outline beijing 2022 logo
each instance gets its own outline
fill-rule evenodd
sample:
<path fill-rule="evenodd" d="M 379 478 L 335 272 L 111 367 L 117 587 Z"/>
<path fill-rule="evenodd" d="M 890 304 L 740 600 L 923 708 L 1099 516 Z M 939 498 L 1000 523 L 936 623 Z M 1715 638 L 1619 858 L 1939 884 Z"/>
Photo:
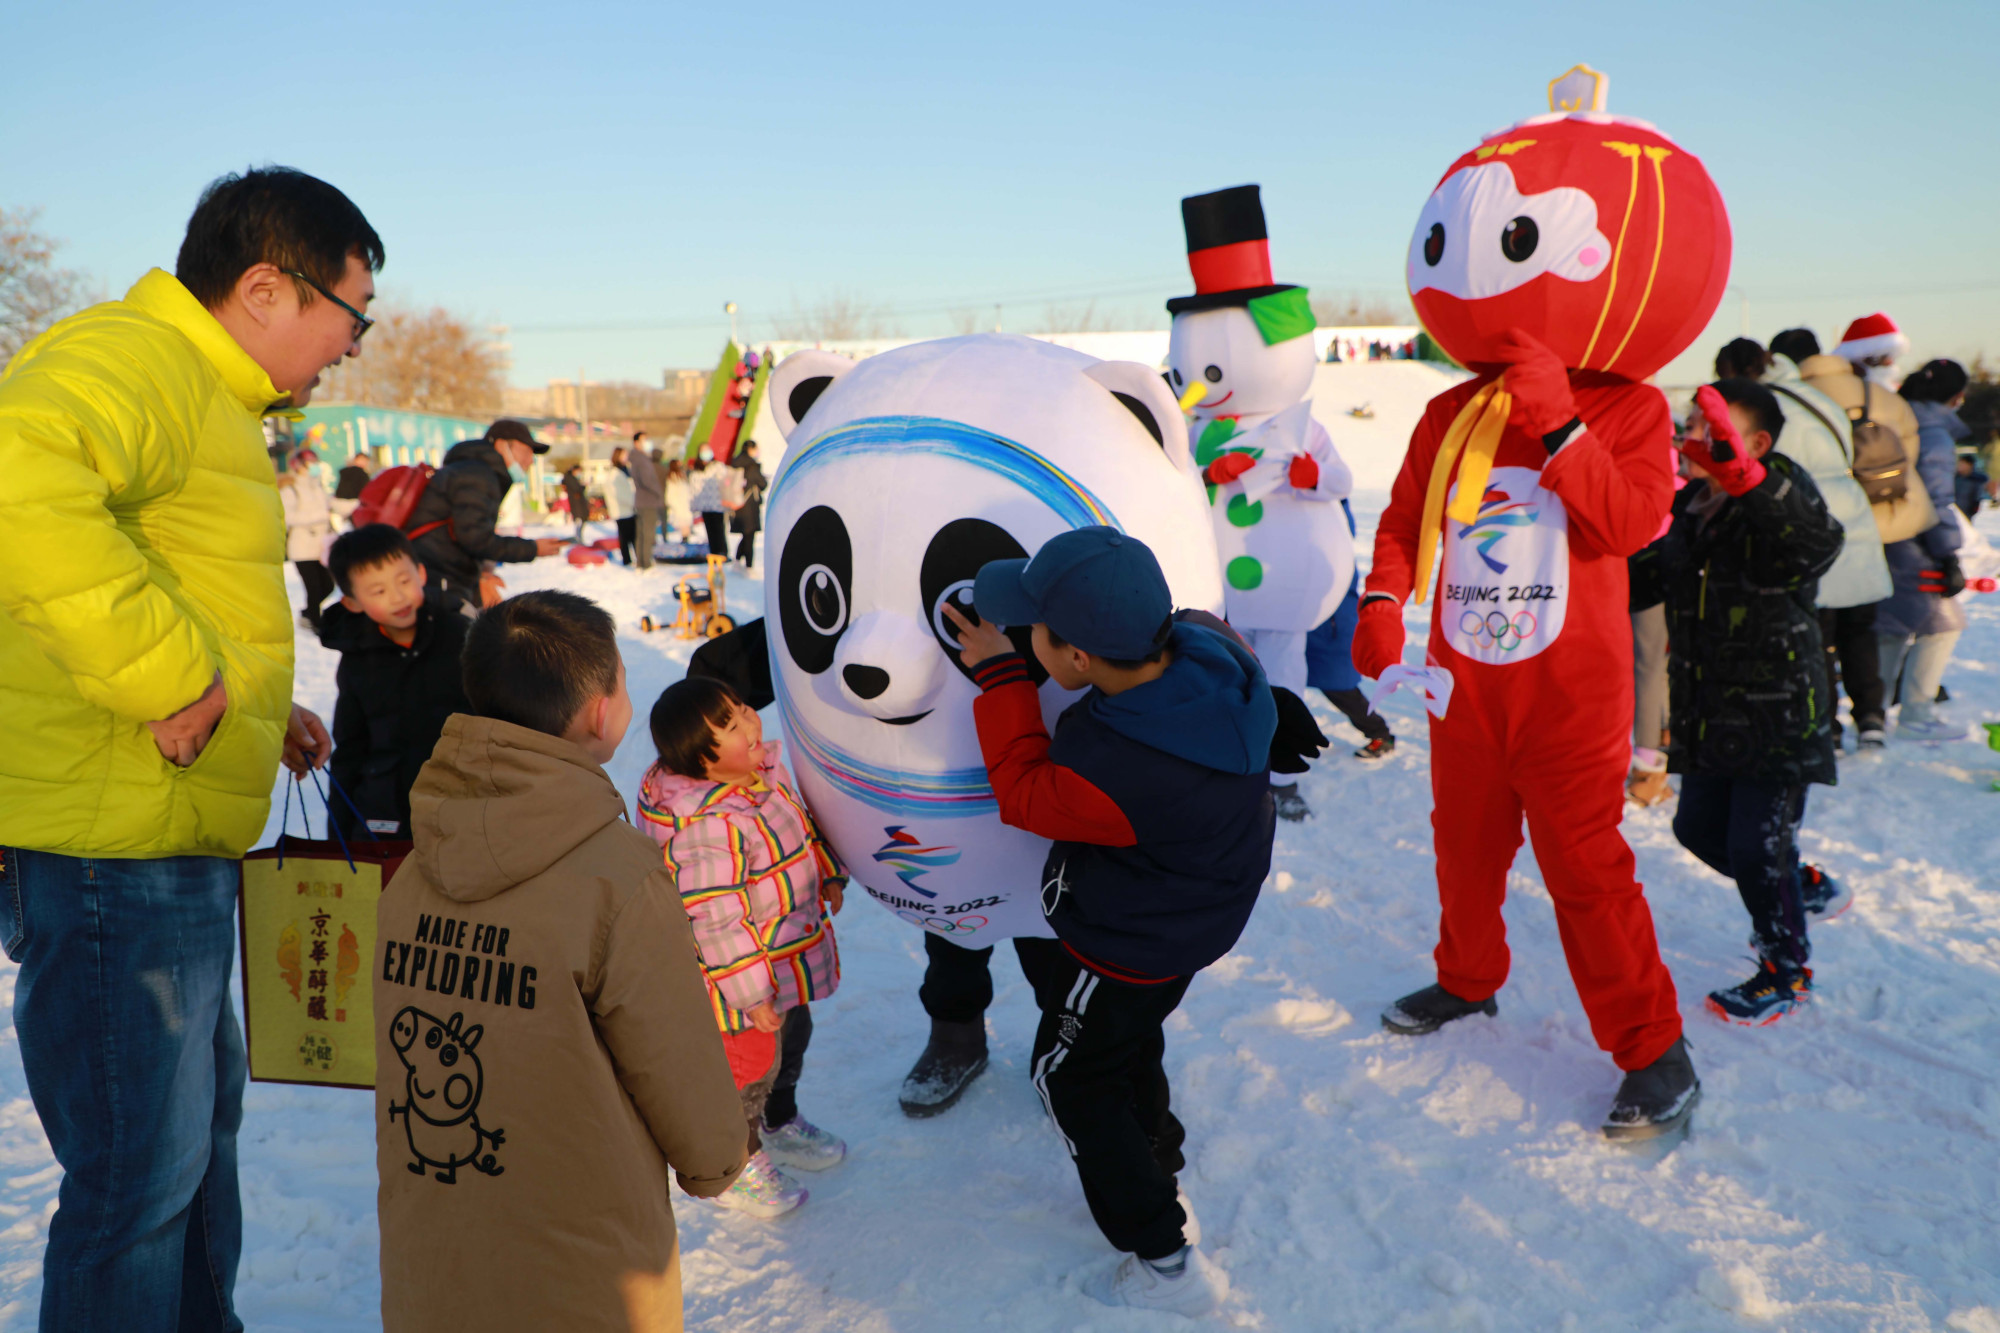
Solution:
<path fill-rule="evenodd" d="M 1495 549 L 1510 533 L 1535 526 L 1540 508 L 1531 500 L 1516 500 L 1498 487 L 1488 487 L 1483 494 L 1476 520 L 1460 528 L 1459 539 L 1471 545 L 1483 563 L 1496 575 L 1505 575 L 1509 564 L 1495 555 Z M 1496 648 L 1502 652 L 1513 652 L 1534 635 L 1539 623 L 1533 613 L 1525 608 L 1510 616 L 1499 608 L 1482 612 L 1469 608 L 1460 613 L 1459 632 L 1483 650 Z"/>

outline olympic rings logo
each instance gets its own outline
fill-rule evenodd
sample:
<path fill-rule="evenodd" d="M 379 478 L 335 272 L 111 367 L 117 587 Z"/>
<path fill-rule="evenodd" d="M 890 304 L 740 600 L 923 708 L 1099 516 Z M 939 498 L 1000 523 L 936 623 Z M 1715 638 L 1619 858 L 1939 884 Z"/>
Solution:
<path fill-rule="evenodd" d="M 1496 609 L 1483 614 L 1469 609 L 1461 613 L 1459 628 L 1460 635 L 1470 638 L 1479 649 L 1497 648 L 1502 652 L 1512 652 L 1522 646 L 1538 629 L 1538 621 L 1530 611 L 1523 609 L 1510 618 L 1503 612 Z"/>
<path fill-rule="evenodd" d="M 987 917 L 975 914 L 956 917 L 942 917 L 923 914 L 907 909 L 898 909 L 895 914 L 900 918 L 942 935 L 974 934 L 990 923 Z"/>

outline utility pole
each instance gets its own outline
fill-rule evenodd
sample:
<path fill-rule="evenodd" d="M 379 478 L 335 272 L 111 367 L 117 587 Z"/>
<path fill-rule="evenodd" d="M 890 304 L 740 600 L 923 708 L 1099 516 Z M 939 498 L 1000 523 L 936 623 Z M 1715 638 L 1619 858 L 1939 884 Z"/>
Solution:
<path fill-rule="evenodd" d="M 587 398 L 587 385 L 584 369 L 580 367 L 578 381 L 578 399 L 583 441 L 582 448 L 583 461 L 588 463 L 591 457 L 590 450 L 590 422 Z"/>

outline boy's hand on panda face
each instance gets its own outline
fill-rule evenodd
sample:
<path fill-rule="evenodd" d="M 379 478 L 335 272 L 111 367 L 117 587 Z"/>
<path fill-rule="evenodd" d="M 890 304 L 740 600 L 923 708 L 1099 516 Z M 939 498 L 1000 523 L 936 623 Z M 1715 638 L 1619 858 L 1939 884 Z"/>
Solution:
<path fill-rule="evenodd" d="M 961 650 L 961 659 L 968 669 L 994 657 L 1017 652 L 1014 643 L 991 621 L 971 621 L 947 599 L 941 604 L 944 614 L 957 630 L 956 638 Z"/>

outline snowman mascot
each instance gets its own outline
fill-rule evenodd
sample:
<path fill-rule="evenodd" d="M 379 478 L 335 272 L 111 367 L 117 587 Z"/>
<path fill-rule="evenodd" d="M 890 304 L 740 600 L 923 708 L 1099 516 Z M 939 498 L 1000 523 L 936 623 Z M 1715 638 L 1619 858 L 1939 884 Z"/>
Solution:
<path fill-rule="evenodd" d="M 1551 112 L 1486 137 L 1451 164 L 1420 211 L 1406 262 L 1411 299 L 1428 332 L 1476 377 L 1433 398 L 1417 426 L 1379 526 L 1354 645 L 1354 663 L 1365 677 L 1423 677 L 1436 692 L 1431 725 L 1436 867 L 1441 913 L 1435 984 L 1403 997 L 1382 1016 L 1390 1031 L 1422 1035 L 1471 1014 L 1493 1014 L 1510 962 L 1501 910 L 1525 820 L 1591 1034 L 1626 1074 L 1603 1130 L 1612 1138 L 1649 1138 L 1683 1126 L 1700 1095 L 1675 996 L 1621 824 L 1632 705 L 1632 652 L 1626 559 L 1656 537 L 1673 495 L 1672 421 L 1662 392 L 1644 382 L 1688 346 L 1715 312 L 1729 274 L 1730 231 L 1721 196 L 1699 159 L 1646 123 L 1604 113 L 1602 76 L 1578 66 L 1551 85 Z M 1424 665 L 1404 664 L 1403 602 L 1434 596 Z"/>
<path fill-rule="evenodd" d="M 1315 325 L 1305 288 L 1272 282 L 1267 232 L 1258 185 L 1244 185 L 1181 200 L 1188 257 L 1197 292 L 1166 303 L 1172 317 L 1168 376 L 1191 418 L 1188 443 L 1205 487 L 1225 585 L 1226 617 L 1255 650 L 1272 684 L 1303 698 L 1307 690 L 1307 635 L 1336 612 L 1353 578 L 1352 538 L 1342 502 L 1352 491 L 1352 475 L 1307 402 L 1316 362 L 1311 335 Z M 1296 822 L 1310 813 L 1295 783 L 1271 787 L 1279 817 Z"/>

